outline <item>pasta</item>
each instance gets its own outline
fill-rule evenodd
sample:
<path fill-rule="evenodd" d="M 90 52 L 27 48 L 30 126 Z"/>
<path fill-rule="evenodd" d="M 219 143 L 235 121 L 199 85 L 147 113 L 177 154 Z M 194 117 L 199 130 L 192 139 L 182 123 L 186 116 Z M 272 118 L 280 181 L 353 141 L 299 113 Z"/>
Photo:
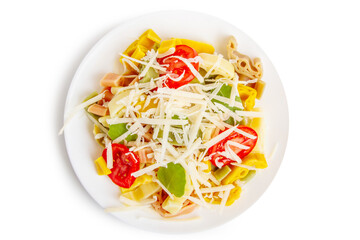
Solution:
<path fill-rule="evenodd" d="M 250 79 L 256 79 L 261 80 L 263 74 L 263 70 L 262 66 L 261 61 L 259 58 L 255 58 L 252 60 L 249 56 L 242 54 L 236 50 L 238 46 L 236 40 L 234 37 L 230 37 L 230 38 L 227 45 L 227 51 L 229 60 L 234 62 L 235 71 L 239 74 L 247 77 Z"/>

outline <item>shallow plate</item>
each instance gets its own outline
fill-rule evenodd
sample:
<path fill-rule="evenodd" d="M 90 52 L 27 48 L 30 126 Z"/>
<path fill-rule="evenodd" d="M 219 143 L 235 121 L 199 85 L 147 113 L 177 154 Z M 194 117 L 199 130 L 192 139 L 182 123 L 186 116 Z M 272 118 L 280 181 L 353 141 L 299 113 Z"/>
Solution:
<path fill-rule="evenodd" d="M 83 60 L 75 75 L 68 92 L 65 109 L 65 113 L 69 112 L 73 107 L 77 105 L 89 94 L 95 90 L 100 90 L 99 81 L 106 72 L 117 71 L 119 52 L 123 52 L 129 44 L 133 42 L 139 35 L 150 27 L 163 39 L 174 37 L 190 39 L 209 42 L 214 46 L 217 52 L 226 56 L 226 45 L 229 35 L 235 35 L 239 45 L 239 51 L 253 57 L 260 57 L 263 63 L 264 71 L 263 79 L 268 84 L 262 99 L 262 105 L 264 110 L 266 127 L 265 134 L 265 152 L 268 159 L 269 167 L 261 172 L 251 181 L 244 188 L 241 198 L 230 207 L 226 207 L 221 215 L 218 211 L 199 208 L 187 217 L 195 217 L 193 221 L 164 221 L 152 212 L 141 209 L 112 213 L 119 219 L 126 223 L 143 229 L 160 232 L 190 232 L 202 230 L 220 225 L 238 216 L 253 204 L 264 192 L 274 177 L 281 163 L 286 147 L 288 132 L 288 114 L 286 98 L 280 79 L 269 59 L 256 43 L 240 30 L 228 23 L 208 15 L 183 11 L 169 11 L 155 13 L 137 18 L 122 24 L 105 35 L 91 50 Z M 118 200 L 119 188 L 112 183 L 109 178 L 97 175 L 93 161 L 100 155 L 102 150 L 93 139 L 92 130 L 93 126 L 84 113 L 78 113 L 65 128 L 65 140 L 69 157 L 75 172 L 82 184 L 88 192 L 103 208 L 121 206 Z"/>

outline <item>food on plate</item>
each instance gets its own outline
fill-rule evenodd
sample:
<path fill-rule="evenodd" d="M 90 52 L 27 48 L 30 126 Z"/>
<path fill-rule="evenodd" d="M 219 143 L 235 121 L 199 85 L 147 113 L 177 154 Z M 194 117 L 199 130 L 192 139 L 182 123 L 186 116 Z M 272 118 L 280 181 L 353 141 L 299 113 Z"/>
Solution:
<path fill-rule="evenodd" d="M 267 164 L 263 149 L 264 134 L 262 120 L 262 113 L 257 105 L 265 88 L 265 83 L 262 79 L 263 67 L 259 58 L 252 58 L 238 51 L 238 46 L 234 37 L 230 37 L 226 45 L 227 57 L 217 53 L 211 44 L 191 39 L 174 38 L 170 39 L 162 39 L 150 28 L 120 54 L 119 60 L 124 68 L 122 73 L 105 73 L 99 83 L 101 90 L 90 95 L 81 106 L 94 124 L 94 137 L 103 149 L 102 154 L 96 157 L 94 171 L 103 177 L 107 176 L 115 184 L 119 187 L 119 201 L 126 206 L 148 206 L 164 217 L 173 217 L 188 214 L 198 207 L 207 207 L 220 204 L 220 210 L 235 203 L 241 196 L 242 187 L 261 169 L 267 168 Z"/>

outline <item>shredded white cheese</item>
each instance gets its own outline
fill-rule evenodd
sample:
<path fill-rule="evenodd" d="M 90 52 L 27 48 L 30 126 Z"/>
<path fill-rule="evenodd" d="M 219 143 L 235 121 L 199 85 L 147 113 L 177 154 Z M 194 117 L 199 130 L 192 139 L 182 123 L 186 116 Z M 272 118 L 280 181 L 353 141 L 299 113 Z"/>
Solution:
<path fill-rule="evenodd" d="M 188 68 L 189 68 L 192 73 L 199 81 L 199 82 L 203 83 L 204 81 L 204 79 L 200 74 L 194 67 L 190 62 L 189 59 L 184 58 L 179 56 L 170 56 L 167 58 L 175 58 L 180 60 L 185 63 Z"/>
<path fill-rule="evenodd" d="M 234 188 L 234 185 L 230 184 L 229 185 L 225 185 L 217 187 L 203 188 L 200 189 L 200 192 L 203 193 L 219 192 L 224 191 L 230 190 Z"/>
<path fill-rule="evenodd" d="M 138 122 L 142 124 L 159 125 L 167 125 L 165 124 L 172 125 L 183 125 L 188 124 L 188 120 L 167 119 L 163 119 L 145 118 L 113 118 L 111 119 L 107 119 L 106 122 L 111 125 L 111 124 L 126 123 L 134 122 Z"/>
<path fill-rule="evenodd" d="M 65 128 L 70 121 L 76 114 L 76 113 L 90 105 L 97 102 L 103 98 L 105 94 L 105 92 L 102 93 L 80 104 L 74 108 L 71 112 L 67 114 L 66 119 L 64 125 L 60 130 L 58 134 L 61 135 L 63 132 Z"/>
<path fill-rule="evenodd" d="M 119 53 L 119 55 L 134 62 L 135 62 L 139 63 L 143 65 L 147 65 L 148 63 L 149 62 L 142 61 L 128 56 L 122 53 Z M 166 71 L 166 69 L 157 65 L 153 64 L 149 67 L 155 68 L 153 69 L 157 69 L 161 71 Z"/>
<path fill-rule="evenodd" d="M 162 161 L 164 162 L 159 162 L 151 165 L 147 167 L 141 169 L 137 171 L 132 173 L 131 175 L 134 177 L 138 177 L 144 174 L 152 171 L 162 166 L 163 166 L 167 165 L 168 161 Z"/>
<path fill-rule="evenodd" d="M 108 141 L 108 143 L 106 147 L 107 149 L 106 153 L 107 155 L 107 167 L 108 169 L 112 169 L 113 167 L 113 156 L 112 145 L 111 141 Z"/>

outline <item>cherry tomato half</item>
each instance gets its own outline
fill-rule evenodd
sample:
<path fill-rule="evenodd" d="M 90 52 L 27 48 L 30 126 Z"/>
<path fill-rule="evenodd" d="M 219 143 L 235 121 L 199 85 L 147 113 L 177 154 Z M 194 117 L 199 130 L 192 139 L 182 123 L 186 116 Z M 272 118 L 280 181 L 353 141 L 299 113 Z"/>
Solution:
<path fill-rule="evenodd" d="M 132 185 L 136 178 L 130 174 L 137 171 L 140 169 L 140 162 L 133 152 L 129 151 L 127 147 L 121 144 L 112 143 L 113 157 L 113 161 L 114 159 L 113 168 L 109 170 L 111 170 L 111 174 L 108 175 L 113 182 L 117 185 L 124 188 L 128 188 Z M 103 154 L 102 152 L 102 156 L 107 162 L 107 149 L 104 149 Z"/>
<path fill-rule="evenodd" d="M 176 45 L 174 53 L 163 58 L 159 58 L 157 61 L 162 65 L 167 65 L 166 70 L 167 74 L 171 74 L 171 78 L 177 78 L 184 74 L 182 78 L 178 82 L 168 78 L 164 81 L 164 86 L 168 86 L 170 88 L 177 88 L 186 84 L 192 81 L 195 77 L 189 68 L 184 62 L 177 58 L 173 58 L 172 56 L 176 56 L 188 59 L 194 58 L 198 55 L 196 51 L 192 48 L 188 46 L 184 45 Z M 199 69 L 199 62 L 190 62 L 198 72 Z"/>
<path fill-rule="evenodd" d="M 254 139 L 249 138 L 239 133 L 235 132 L 233 132 L 226 138 L 209 148 L 208 153 L 211 158 L 210 160 L 212 164 L 218 167 L 221 167 L 229 164 L 235 161 L 224 156 L 218 153 L 225 151 L 225 145 L 227 141 L 232 141 L 250 147 L 247 149 L 241 149 L 235 146 L 230 145 L 230 147 L 241 159 L 250 153 L 255 146 L 257 141 L 257 136 L 258 136 L 256 132 L 256 131 L 249 127 L 245 126 L 238 126 L 238 130 L 239 129 L 254 136 L 256 136 L 256 138 Z"/>

